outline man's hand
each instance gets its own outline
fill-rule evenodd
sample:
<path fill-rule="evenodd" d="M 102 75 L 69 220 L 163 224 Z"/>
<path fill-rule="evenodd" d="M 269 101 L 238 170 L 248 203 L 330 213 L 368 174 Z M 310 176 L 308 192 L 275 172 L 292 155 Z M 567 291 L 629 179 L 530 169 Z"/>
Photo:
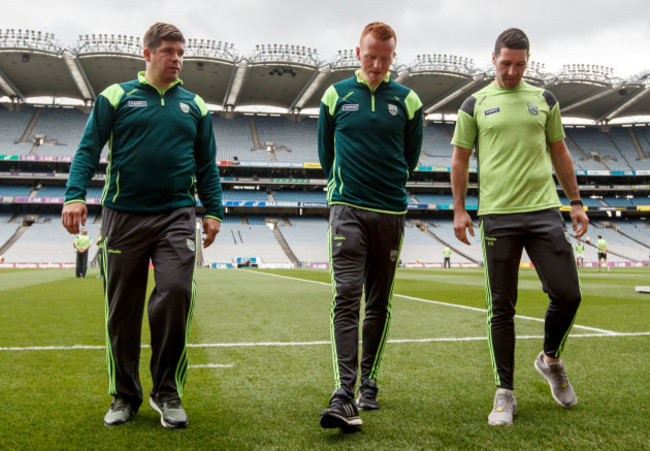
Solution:
<path fill-rule="evenodd" d="M 471 236 L 474 236 L 473 225 L 471 219 L 469 215 L 466 211 L 458 212 L 454 211 L 454 220 L 453 225 L 456 238 L 469 246 L 470 244 L 466 234 L 466 229 L 468 229 Z"/>
<path fill-rule="evenodd" d="M 70 234 L 78 234 L 80 230 L 79 225 L 85 226 L 88 212 L 87 208 L 84 202 L 72 202 L 64 205 L 62 212 L 62 224 Z"/>
<path fill-rule="evenodd" d="M 210 246 L 213 242 L 216 236 L 220 230 L 220 222 L 216 219 L 208 217 L 205 217 L 203 221 L 203 233 L 206 235 L 203 239 L 203 247 L 206 248 Z"/>
<path fill-rule="evenodd" d="M 589 220 L 586 213 L 584 209 L 581 205 L 574 205 L 571 207 L 570 216 L 572 221 L 574 233 L 576 231 L 575 238 L 580 238 L 586 233 L 588 228 Z M 580 224 L 580 227 L 577 225 Z"/>

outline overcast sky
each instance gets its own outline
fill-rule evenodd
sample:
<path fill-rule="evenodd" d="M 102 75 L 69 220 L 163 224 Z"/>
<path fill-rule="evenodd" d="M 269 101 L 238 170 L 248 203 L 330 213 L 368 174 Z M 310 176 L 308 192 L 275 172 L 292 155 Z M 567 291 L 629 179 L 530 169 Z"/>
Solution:
<path fill-rule="evenodd" d="M 187 38 L 212 39 L 231 42 L 240 55 L 249 56 L 257 44 L 293 44 L 315 48 L 321 57 L 329 60 L 341 49 L 352 49 L 357 45 L 361 28 L 371 21 L 380 20 L 392 25 L 398 36 L 397 52 L 400 63 L 411 63 L 418 54 L 444 53 L 473 58 L 478 68 L 489 65 L 494 40 L 501 31 L 512 26 L 522 28 L 528 35 L 531 42 L 531 60 L 543 63 L 550 72 L 559 72 L 564 64 L 576 63 L 595 64 L 613 68 L 615 76 L 625 78 L 650 69 L 650 2 L 646 0 L 541 0 L 531 1 L 497 0 L 472 1 L 464 0 L 376 0 L 372 2 L 363 0 L 161 0 L 152 3 L 129 0 L 106 0 L 97 2 L 86 0 L 55 1 L 49 0 L 3 0 L 3 12 L 0 18 L 0 29 L 17 28 L 54 33 L 61 45 L 74 47 L 80 34 L 103 33 L 139 36 L 155 21 L 170 22 L 179 27 Z"/>

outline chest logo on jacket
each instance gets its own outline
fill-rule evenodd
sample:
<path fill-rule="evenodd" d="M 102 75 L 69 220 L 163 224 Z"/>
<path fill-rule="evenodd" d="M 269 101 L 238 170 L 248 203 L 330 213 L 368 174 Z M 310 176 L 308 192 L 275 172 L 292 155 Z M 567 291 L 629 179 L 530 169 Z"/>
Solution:
<path fill-rule="evenodd" d="M 358 111 L 359 107 L 359 105 L 357 104 L 344 104 L 342 107 L 342 111 Z"/>
<path fill-rule="evenodd" d="M 188 114 L 190 110 L 190 106 L 188 104 L 184 103 L 180 102 L 182 103 L 179 103 L 180 108 L 182 112 Z"/>
<path fill-rule="evenodd" d="M 539 111 L 537 106 L 532 104 L 527 104 L 529 112 L 533 115 L 537 115 Z"/>
<path fill-rule="evenodd" d="M 389 112 L 392 116 L 396 116 L 398 113 L 398 108 L 396 105 L 392 104 L 388 104 L 388 110 Z"/>
<path fill-rule="evenodd" d="M 143 101 L 132 100 L 128 101 L 128 106 L 131 107 L 146 107 L 147 105 L 147 101 Z"/>

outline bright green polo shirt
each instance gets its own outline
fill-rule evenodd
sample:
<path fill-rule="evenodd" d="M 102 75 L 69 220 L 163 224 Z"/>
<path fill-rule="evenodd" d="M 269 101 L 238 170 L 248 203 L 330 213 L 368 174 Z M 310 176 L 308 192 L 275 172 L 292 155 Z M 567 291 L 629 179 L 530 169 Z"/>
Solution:
<path fill-rule="evenodd" d="M 477 148 L 479 180 L 479 215 L 531 212 L 561 206 L 552 174 L 552 165 L 547 145 L 565 139 L 558 102 L 550 91 L 524 83 L 513 89 L 500 88 L 490 84 L 465 100 L 459 111 L 452 144 L 467 149 Z"/>

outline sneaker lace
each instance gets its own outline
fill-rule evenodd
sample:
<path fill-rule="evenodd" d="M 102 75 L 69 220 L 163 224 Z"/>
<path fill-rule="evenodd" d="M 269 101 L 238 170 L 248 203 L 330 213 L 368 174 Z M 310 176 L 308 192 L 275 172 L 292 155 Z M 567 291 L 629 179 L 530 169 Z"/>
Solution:
<path fill-rule="evenodd" d="M 181 400 L 177 399 L 173 399 L 163 403 L 165 409 L 177 409 L 182 408 Z"/>
<path fill-rule="evenodd" d="M 498 411 L 499 411 L 500 408 L 503 412 L 504 411 L 509 409 L 512 403 L 513 397 L 506 394 L 499 394 L 495 399 L 494 405 L 494 409 Z"/>
<path fill-rule="evenodd" d="M 113 402 L 111 403 L 110 410 L 113 411 L 121 411 L 126 409 L 128 405 L 128 403 L 122 398 L 114 398 Z"/>
<path fill-rule="evenodd" d="M 551 374 L 553 378 L 556 385 L 562 388 L 566 388 L 568 385 L 568 378 L 565 371 L 563 367 L 558 364 L 550 366 Z"/>

